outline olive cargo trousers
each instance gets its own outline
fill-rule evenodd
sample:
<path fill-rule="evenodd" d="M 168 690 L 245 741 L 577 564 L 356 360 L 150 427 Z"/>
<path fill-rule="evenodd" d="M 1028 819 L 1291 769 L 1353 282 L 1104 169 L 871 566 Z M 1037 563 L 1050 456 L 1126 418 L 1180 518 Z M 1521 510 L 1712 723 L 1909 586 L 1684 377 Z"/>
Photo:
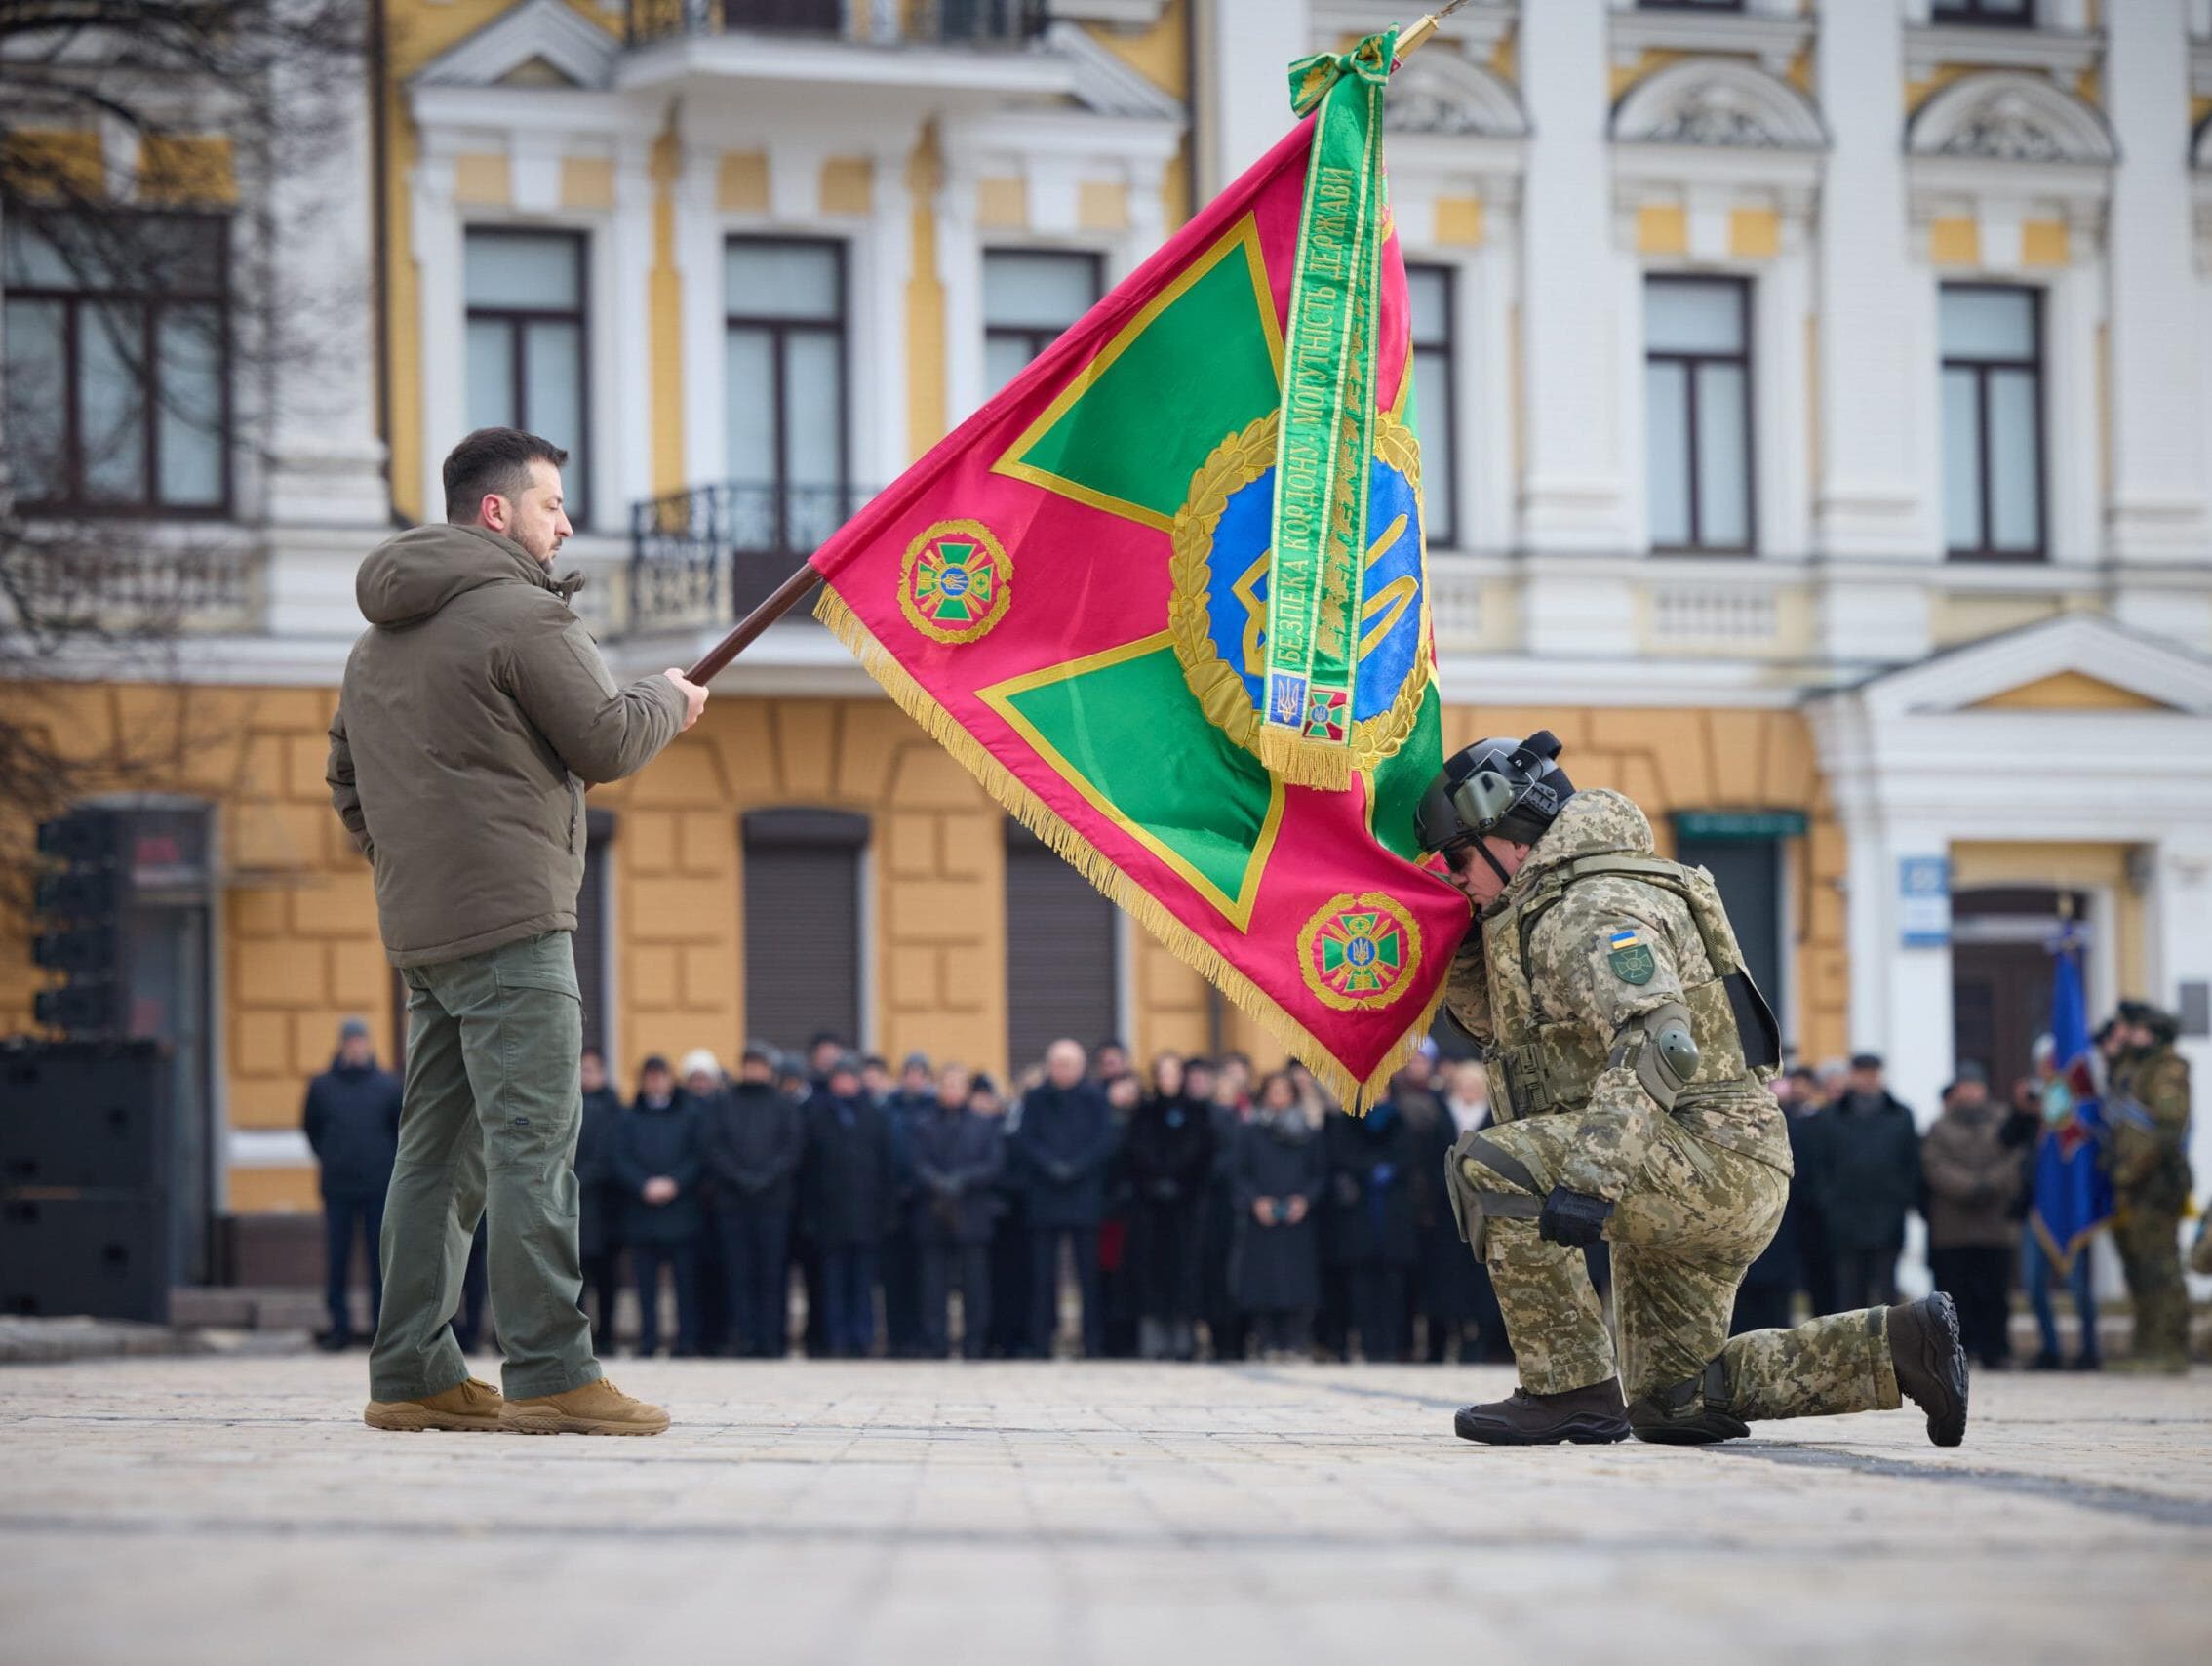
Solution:
<path fill-rule="evenodd" d="M 1623 1152 L 1624 1171 L 1603 1176 L 1618 1202 L 1604 1234 L 1611 1250 L 1620 1347 L 1619 1363 L 1581 1251 L 1540 1240 L 1536 1219 L 1489 1216 L 1473 1230 L 1490 1272 L 1524 1388 L 1534 1394 L 1560 1393 L 1619 1376 L 1629 1401 L 1696 1377 L 1716 1359 L 1723 1362 L 1734 1413 L 1747 1421 L 1892 1408 L 1902 1402 L 1886 1338 L 1886 1307 L 1819 1317 L 1794 1329 L 1727 1335 L 1734 1299 L 1745 1271 L 1773 1235 L 1787 1199 L 1788 1177 L 1766 1162 L 1698 1139 L 1671 1117 L 1652 1111 L 1631 1137 L 1614 1139 L 1623 1112 L 1564 1112 L 1478 1130 L 1463 1137 L 1451 1155 L 1447 1179 L 1462 1196 L 1509 1194 L 1539 1201 L 1567 1174 L 1588 1184 L 1591 1164 Z M 1506 1170 L 1484 1163 L 1484 1149 L 1505 1159 Z"/>
<path fill-rule="evenodd" d="M 378 1402 L 421 1398 L 453 1388 L 469 1374 L 451 1328 L 477 1221 L 488 1212 L 488 1273 L 494 1318 L 504 1353 L 503 1389 L 510 1399 L 566 1393 L 602 1375 L 579 1301 L 578 1189 L 573 1166 L 580 1123 L 581 1006 L 569 932 L 552 932 L 459 960 L 402 971 L 408 989 L 408 1049 L 397 1160 L 385 1206 L 380 1246 L 384 1297 L 371 1363 L 371 1397 Z"/>

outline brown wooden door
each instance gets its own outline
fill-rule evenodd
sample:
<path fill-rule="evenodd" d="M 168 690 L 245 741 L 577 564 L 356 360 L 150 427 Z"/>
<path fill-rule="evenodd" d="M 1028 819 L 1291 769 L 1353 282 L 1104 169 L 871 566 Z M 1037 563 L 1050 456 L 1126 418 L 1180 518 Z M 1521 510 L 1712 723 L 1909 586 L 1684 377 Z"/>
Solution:
<path fill-rule="evenodd" d="M 2015 1081 L 2028 1074 L 2034 1039 L 2049 1028 L 2052 976 L 2051 941 L 2062 925 L 2062 897 L 2072 905 L 2074 919 L 2086 921 L 2087 897 L 2035 887 L 1965 891 L 1954 896 L 1953 966 L 1955 1054 L 1960 1064 L 1978 1063 L 1987 1070 L 1994 1093 L 2006 1096 Z"/>

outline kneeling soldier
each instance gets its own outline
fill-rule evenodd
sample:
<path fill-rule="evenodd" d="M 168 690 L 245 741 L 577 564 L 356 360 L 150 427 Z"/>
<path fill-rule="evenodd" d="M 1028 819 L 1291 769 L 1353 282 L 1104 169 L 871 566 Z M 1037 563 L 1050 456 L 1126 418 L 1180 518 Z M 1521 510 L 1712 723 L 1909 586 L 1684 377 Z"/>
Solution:
<path fill-rule="evenodd" d="M 1642 1440 L 1695 1445 L 1747 1435 L 1754 1420 L 1896 1408 L 1907 1395 L 1926 1411 L 1929 1438 L 1940 1447 L 1961 1442 L 1967 1411 L 1967 1367 L 1949 1296 L 1819 1318 L 1797 1328 L 1727 1336 L 1735 1289 L 1781 1221 L 1792 1165 L 1783 1116 L 1767 1086 L 1780 1059 L 1774 1019 L 1749 975 L 1712 877 L 1657 856 L 1644 814 L 1618 792 L 1574 790 L 1550 734 L 1478 743 L 1449 760 L 1418 813 L 1423 848 L 1444 854 L 1479 915 L 1454 966 L 1446 1002 L 1485 1049 L 1498 1123 L 1461 1137 L 1446 1171 L 1462 1235 L 1490 1269 L 1521 1378 L 1510 1399 L 1459 1411 L 1461 1437 L 1493 1446 Z M 1584 1264 L 1584 1246 L 1610 1242 L 1620 1338 L 1619 1363 Z"/>

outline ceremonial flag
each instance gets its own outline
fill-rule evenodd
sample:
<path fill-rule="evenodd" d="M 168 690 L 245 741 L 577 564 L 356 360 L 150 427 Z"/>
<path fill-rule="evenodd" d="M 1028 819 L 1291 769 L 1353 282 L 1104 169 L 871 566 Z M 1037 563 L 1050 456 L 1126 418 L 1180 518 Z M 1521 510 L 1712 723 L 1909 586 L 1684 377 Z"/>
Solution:
<path fill-rule="evenodd" d="M 2062 1276 L 2069 1274 L 2077 1255 L 2113 1212 L 2112 1186 L 2099 1159 L 2104 1129 L 2079 963 L 2079 933 L 2069 932 L 2054 946 L 2051 1032 L 2055 1077 L 2044 1085 L 2044 1127 L 2036 1146 L 2032 1224 L 2042 1250 Z"/>
<path fill-rule="evenodd" d="M 1395 35 L 1292 66 L 1295 130 L 1005 389 L 867 507 L 812 559 L 826 585 L 817 610 L 874 677 L 1012 813 L 1280 1039 L 1349 1103 L 1373 1096 L 1428 1029 L 1469 907 L 1419 856 L 1412 812 L 1442 762 L 1441 727 L 1427 589 L 1406 284 L 1381 177 L 1382 104 Z"/>

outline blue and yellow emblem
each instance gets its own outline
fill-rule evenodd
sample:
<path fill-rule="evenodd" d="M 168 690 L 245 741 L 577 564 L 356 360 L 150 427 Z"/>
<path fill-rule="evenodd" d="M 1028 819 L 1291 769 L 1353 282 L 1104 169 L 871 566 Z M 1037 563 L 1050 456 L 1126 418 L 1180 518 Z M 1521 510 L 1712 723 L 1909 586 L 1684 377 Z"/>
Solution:
<path fill-rule="evenodd" d="M 1170 632 L 1185 679 L 1209 720 L 1245 750 L 1261 755 L 1260 734 L 1268 721 L 1296 723 L 1308 738 L 1349 742 L 1352 768 L 1368 771 L 1397 752 L 1416 726 L 1432 675 L 1426 598 L 1419 448 L 1407 424 L 1388 413 L 1379 416 L 1369 478 L 1369 540 L 1359 597 L 1325 596 L 1323 627 L 1350 634 L 1352 607 L 1359 609 L 1355 687 L 1350 692 L 1308 687 L 1304 678 L 1278 673 L 1274 689 L 1267 687 L 1268 600 L 1279 416 L 1271 414 L 1222 441 L 1194 477 L 1189 496 L 1172 524 Z"/>
<path fill-rule="evenodd" d="M 1654 957 L 1639 932 L 1632 928 L 1613 932 L 1607 940 L 1607 961 L 1615 975 L 1630 985 L 1641 986 L 1649 982 L 1656 971 Z"/>
<path fill-rule="evenodd" d="M 1304 980 L 1312 995 L 1333 1010 L 1344 1011 L 1386 1005 L 1400 997 L 1420 966 L 1422 955 L 1420 930 L 1407 909 L 1384 892 L 1337 894 L 1309 920 L 1299 935 L 1298 956 Z"/>

